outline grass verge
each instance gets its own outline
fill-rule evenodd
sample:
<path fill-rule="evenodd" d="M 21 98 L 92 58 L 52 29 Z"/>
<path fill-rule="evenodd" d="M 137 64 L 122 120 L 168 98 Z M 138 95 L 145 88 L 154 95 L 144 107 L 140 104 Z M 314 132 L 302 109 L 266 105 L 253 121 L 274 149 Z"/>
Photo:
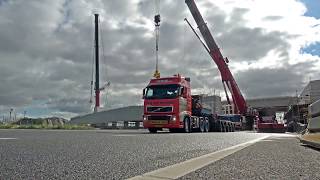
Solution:
<path fill-rule="evenodd" d="M 59 125 L 50 125 L 44 124 L 26 125 L 8 124 L 0 124 L 0 129 L 56 129 L 73 130 L 87 130 L 94 129 L 93 127 L 85 125 L 73 125 L 69 124 Z"/>

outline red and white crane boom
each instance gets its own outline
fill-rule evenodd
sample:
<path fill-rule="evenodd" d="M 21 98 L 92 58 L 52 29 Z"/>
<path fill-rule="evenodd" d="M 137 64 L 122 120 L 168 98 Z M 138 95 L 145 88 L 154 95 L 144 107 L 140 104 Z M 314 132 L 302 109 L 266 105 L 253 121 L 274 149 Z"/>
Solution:
<path fill-rule="evenodd" d="M 221 53 L 211 33 L 203 19 L 194 1 L 195 0 L 184 0 L 187 5 L 194 19 L 197 24 L 200 31 L 205 42 L 206 47 L 208 52 L 217 66 L 221 74 L 222 81 L 223 85 L 226 95 L 228 103 L 231 104 L 226 88 L 227 87 L 228 88 L 230 92 L 232 97 L 232 101 L 234 105 L 234 109 L 235 113 L 237 113 L 245 115 L 247 112 L 247 107 L 246 102 L 243 96 L 240 91 L 236 82 L 227 64 L 228 60 L 227 57 L 225 60 Z"/>

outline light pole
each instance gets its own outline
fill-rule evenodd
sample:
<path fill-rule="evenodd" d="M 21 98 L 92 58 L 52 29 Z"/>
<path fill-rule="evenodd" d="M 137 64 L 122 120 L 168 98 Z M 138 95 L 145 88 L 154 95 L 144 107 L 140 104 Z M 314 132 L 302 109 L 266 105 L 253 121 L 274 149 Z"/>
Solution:
<path fill-rule="evenodd" d="M 300 124 L 300 116 L 299 107 L 299 103 L 298 90 L 296 90 L 297 106 L 297 111 L 298 119 L 297 119 Z"/>
<path fill-rule="evenodd" d="M 12 119 L 12 116 L 13 108 L 10 108 L 10 112 L 9 121 L 13 120 Z"/>

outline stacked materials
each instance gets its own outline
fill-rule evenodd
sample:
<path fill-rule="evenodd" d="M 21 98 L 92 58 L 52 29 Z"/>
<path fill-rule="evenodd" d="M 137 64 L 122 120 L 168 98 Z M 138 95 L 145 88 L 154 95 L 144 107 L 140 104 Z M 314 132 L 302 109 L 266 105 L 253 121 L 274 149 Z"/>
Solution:
<path fill-rule="evenodd" d="M 320 149 L 320 100 L 319 100 L 309 105 L 308 109 L 309 113 L 309 117 L 307 129 L 304 131 L 300 137 L 300 141 L 303 143 Z"/>

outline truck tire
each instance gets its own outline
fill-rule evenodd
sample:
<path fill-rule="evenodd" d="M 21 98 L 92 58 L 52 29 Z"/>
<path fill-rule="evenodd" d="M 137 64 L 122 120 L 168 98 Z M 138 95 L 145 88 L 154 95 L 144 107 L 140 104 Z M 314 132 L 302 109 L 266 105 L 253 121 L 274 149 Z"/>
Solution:
<path fill-rule="evenodd" d="M 205 132 L 205 119 L 204 121 L 201 117 L 199 124 L 199 128 L 200 132 Z"/>
<path fill-rule="evenodd" d="M 223 124 L 220 122 L 219 121 L 218 128 L 219 133 L 220 132 L 224 132 Z"/>
<path fill-rule="evenodd" d="M 210 118 L 209 121 L 209 132 L 213 132 L 216 131 L 216 124 L 213 120 L 213 119 Z"/>
<path fill-rule="evenodd" d="M 157 133 L 157 129 L 155 128 L 148 128 L 149 132 L 152 133 Z"/>
<path fill-rule="evenodd" d="M 190 119 L 187 117 L 184 119 L 184 132 L 187 133 L 191 133 Z"/>
<path fill-rule="evenodd" d="M 222 123 L 223 131 L 221 132 L 227 132 L 227 128 L 226 123 Z"/>
<path fill-rule="evenodd" d="M 204 123 L 204 132 L 209 132 L 210 127 L 210 123 L 208 118 L 206 116 Z"/>

